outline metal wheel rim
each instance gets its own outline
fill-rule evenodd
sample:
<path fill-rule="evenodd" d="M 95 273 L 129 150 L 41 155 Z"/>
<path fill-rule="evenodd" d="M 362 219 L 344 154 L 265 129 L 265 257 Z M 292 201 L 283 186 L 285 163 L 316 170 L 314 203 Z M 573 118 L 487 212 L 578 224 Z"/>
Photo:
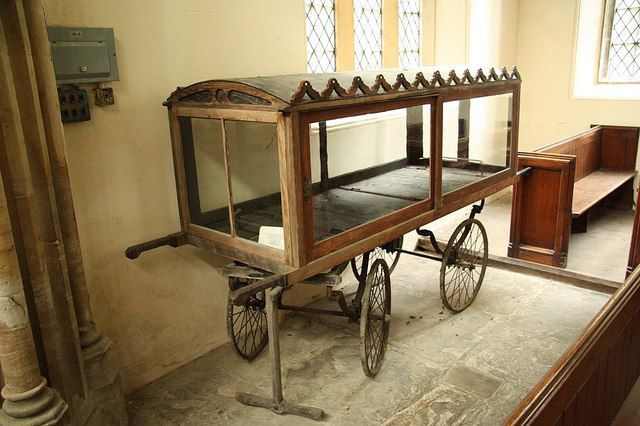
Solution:
<path fill-rule="evenodd" d="M 452 312 L 457 313 L 462 311 L 471 305 L 477 295 L 482 284 L 486 269 L 488 254 L 488 241 L 486 231 L 481 222 L 476 219 L 467 219 L 458 225 L 450 238 L 443 255 L 440 274 L 440 291 L 442 301 L 446 308 Z M 464 233 L 467 226 L 470 230 L 465 237 Z"/>
<path fill-rule="evenodd" d="M 361 359 L 363 370 L 368 377 L 375 377 L 378 373 L 385 355 L 390 323 L 391 305 L 390 273 L 389 268 L 383 259 L 377 259 L 373 264 L 367 278 L 362 300 L 360 323 L 360 337 Z"/>
<path fill-rule="evenodd" d="M 392 253 L 383 248 L 383 246 L 379 246 L 370 252 L 369 263 L 371 264 L 378 259 L 384 259 L 387 265 L 388 265 L 389 273 L 392 273 L 398 263 L 401 252 Z M 351 261 L 351 265 L 353 273 L 357 280 L 360 281 L 362 277 L 362 261 L 364 254 L 354 257 Z M 393 241 L 395 247 L 402 248 L 403 236 Z"/>
<path fill-rule="evenodd" d="M 262 351 L 268 343 L 268 336 L 265 299 L 265 293 L 264 291 L 250 297 L 244 305 L 240 306 L 235 305 L 230 299 L 228 300 L 226 320 L 227 324 L 227 333 L 231 340 L 235 352 L 241 357 L 249 361 L 255 359 Z M 231 291 L 246 285 L 251 284 L 253 280 L 249 279 L 242 283 L 236 278 L 230 278 L 229 286 Z"/>

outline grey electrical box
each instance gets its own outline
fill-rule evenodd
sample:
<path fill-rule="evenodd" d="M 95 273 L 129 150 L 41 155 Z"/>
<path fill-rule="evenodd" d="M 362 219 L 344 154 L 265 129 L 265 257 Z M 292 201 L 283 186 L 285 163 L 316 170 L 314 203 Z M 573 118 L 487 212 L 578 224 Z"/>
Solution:
<path fill-rule="evenodd" d="M 114 33 L 112 28 L 48 27 L 48 37 L 50 42 L 57 84 L 117 81 L 119 77 L 115 47 Z"/>

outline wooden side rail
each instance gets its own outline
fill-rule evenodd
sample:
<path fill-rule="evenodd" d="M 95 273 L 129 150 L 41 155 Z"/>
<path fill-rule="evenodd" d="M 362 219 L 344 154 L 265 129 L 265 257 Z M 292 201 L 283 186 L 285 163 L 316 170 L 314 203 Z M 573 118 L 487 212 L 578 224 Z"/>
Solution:
<path fill-rule="evenodd" d="M 640 268 L 636 268 L 624 283 L 588 325 L 574 344 L 563 354 L 542 379 L 529 393 L 506 421 L 507 425 L 607 425 L 611 423 L 639 376 L 640 372 Z"/>
<path fill-rule="evenodd" d="M 590 214 L 595 205 L 607 203 L 622 209 L 631 209 L 633 202 L 633 182 L 635 174 L 635 162 L 640 132 L 639 127 L 605 126 L 597 125 L 587 131 L 529 153 L 519 153 L 519 168 L 532 167 L 532 172 L 518 181 L 515 188 L 512 209 L 511 235 L 508 254 L 513 257 L 558 267 L 566 267 L 570 232 L 587 232 Z"/>

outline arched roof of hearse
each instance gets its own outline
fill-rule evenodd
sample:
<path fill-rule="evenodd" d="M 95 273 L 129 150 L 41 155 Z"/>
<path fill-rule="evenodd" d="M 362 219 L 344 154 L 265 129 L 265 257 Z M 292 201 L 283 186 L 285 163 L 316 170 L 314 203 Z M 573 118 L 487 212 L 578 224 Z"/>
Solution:
<path fill-rule="evenodd" d="M 395 92 L 437 91 L 441 88 L 452 86 L 489 84 L 522 79 L 515 66 L 510 72 L 507 68 L 496 69 L 492 67 L 453 66 L 455 67 L 429 67 L 413 69 L 393 69 L 328 73 L 311 73 L 209 80 L 177 88 L 164 104 L 187 103 L 264 105 L 281 109 L 300 104 L 346 98 L 363 97 Z"/>

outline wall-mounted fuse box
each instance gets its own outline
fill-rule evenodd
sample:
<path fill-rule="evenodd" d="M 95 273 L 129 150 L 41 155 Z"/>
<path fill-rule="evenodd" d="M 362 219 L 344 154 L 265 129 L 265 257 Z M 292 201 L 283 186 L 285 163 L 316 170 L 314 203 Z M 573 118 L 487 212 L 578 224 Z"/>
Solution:
<path fill-rule="evenodd" d="M 95 82 L 115 81 L 119 80 L 118 68 L 115 47 L 114 33 L 112 28 L 48 27 L 48 37 L 50 42 L 57 84 L 71 84 Z"/>

